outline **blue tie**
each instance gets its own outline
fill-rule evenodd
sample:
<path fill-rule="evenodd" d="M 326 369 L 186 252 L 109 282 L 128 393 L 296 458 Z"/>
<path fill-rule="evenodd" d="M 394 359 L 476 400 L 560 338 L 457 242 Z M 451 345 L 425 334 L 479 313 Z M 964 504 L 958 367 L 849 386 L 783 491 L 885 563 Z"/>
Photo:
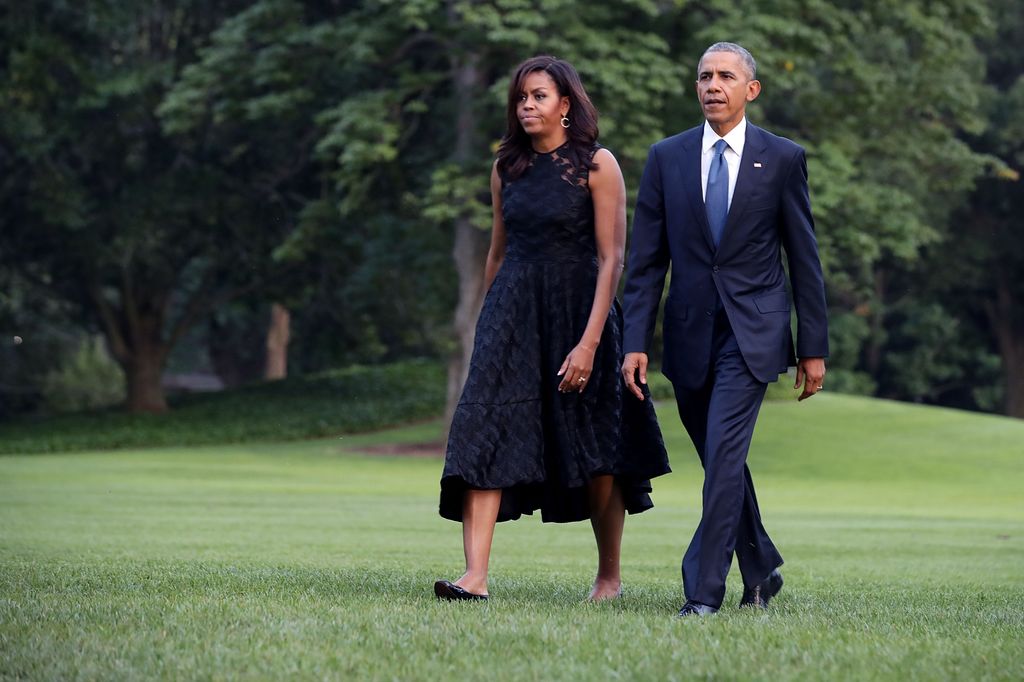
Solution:
<path fill-rule="evenodd" d="M 708 176 L 705 200 L 707 217 L 715 245 L 718 246 L 723 232 L 728 212 L 728 196 L 729 174 L 727 165 L 723 155 L 727 145 L 725 139 L 719 139 L 714 146 L 715 154 L 711 163 Z"/>

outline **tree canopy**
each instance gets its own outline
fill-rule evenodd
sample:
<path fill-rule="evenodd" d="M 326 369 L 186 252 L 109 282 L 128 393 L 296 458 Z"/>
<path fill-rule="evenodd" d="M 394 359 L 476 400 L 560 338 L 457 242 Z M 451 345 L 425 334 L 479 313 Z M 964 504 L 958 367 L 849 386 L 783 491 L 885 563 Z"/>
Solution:
<path fill-rule="evenodd" d="M 100 331 L 126 374 L 129 408 L 163 410 L 160 376 L 176 344 L 201 327 L 223 354 L 253 335 L 251 321 L 272 301 L 293 310 L 293 366 L 301 370 L 422 355 L 449 357 L 449 401 L 461 387 L 482 292 L 482 269 L 490 222 L 488 172 L 503 126 L 508 75 L 520 60 L 544 52 L 575 64 L 600 113 L 601 141 L 615 153 L 634 192 L 649 144 L 701 121 L 692 86 L 698 56 L 712 41 L 732 39 L 754 52 L 764 91 L 748 112 L 753 121 L 807 148 L 813 204 L 828 284 L 832 321 L 832 388 L 1024 415 L 1024 317 L 1020 279 L 1024 242 L 1019 234 L 1024 96 L 1024 21 L 1012 0 L 909 2 L 698 2 L 523 0 L 281 0 L 81 4 L 57 0 L 26 0 L 8 8 L 0 29 L 0 283 L 0 327 L 42 323 Z M 0 389 L 32 377 L 9 368 L 0 373 Z M 223 319 L 249 320 L 229 335 Z M 16 355 L 27 360 L 37 346 L 27 342 Z"/>

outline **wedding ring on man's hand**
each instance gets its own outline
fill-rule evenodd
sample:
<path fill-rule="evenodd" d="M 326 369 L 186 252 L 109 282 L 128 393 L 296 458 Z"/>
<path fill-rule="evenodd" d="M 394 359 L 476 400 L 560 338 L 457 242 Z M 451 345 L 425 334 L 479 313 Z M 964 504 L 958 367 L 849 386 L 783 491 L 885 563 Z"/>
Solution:
<path fill-rule="evenodd" d="M 822 390 L 823 388 L 823 386 L 821 385 L 816 386 L 817 390 Z"/>

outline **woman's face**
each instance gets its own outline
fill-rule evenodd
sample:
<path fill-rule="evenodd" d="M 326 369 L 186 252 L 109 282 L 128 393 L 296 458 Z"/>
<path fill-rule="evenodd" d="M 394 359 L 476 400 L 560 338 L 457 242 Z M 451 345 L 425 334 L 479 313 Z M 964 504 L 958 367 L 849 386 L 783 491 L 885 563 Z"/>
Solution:
<path fill-rule="evenodd" d="M 548 73 L 542 70 L 530 72 L 523 82 L 523 89 L 519 94 L 517 105 L 517 116 L 525 132 L 531 136 L 543 137 L 562 130 L 561 119 L 569 111 L 569 100 L 567 96 L 561 96 L 554 81 Z"/>

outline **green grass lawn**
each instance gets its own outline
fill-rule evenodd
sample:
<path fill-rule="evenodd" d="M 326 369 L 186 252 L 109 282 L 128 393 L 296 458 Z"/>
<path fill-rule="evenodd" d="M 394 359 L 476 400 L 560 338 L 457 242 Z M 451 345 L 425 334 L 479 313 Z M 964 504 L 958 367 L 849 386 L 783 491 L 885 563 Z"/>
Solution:
<path fill-rule="evenodd" d="M 750 462 L 768 528 L 786 558 L 786 586 L 767 612 L 738 611 L 740 586 L 734 569 L 724 610 L 712 618 L 681 621 L 673 617 L 682 600 L 678 564 L 699 515 L 701 476 L 695 459 L 669 404 L 660 407 L 675 472 L 655 482 L 655 509 L 627 520 L 623 564 L 626 595 L 614 604 L 584 605 L 596 558 L 589 525 L 542 525 L 536 517 L 498 526 L 492 561 L 491 602 L 484 604 L 437 603 L 431 593 L 432 580 L 461 574 L 461 528 L 435 514 L 441 459 L 361 454 L 384 442 L 437 440 L 436 422 L 383 433 L 298 442 L 0 457 L 0 679 L 579 679 L 1023 679 L 1024 660 L 1024 421 L 826 394 L 805 403 L 768 403 L 763 409 Z"/>

